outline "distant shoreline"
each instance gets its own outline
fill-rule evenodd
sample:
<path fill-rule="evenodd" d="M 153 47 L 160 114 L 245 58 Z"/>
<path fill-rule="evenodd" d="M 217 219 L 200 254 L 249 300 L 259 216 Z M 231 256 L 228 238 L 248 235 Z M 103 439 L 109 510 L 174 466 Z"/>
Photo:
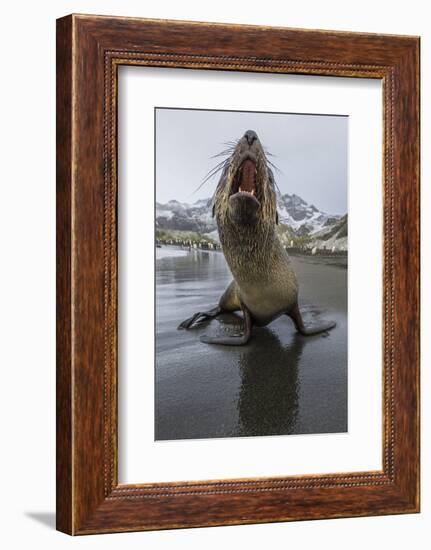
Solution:
<path fill-rule="evenodd" d="M 293 257 L 299 256 L 300 257 L 308 257 L 314 259 L 334 259 L 339 258 L 348 260 L 348 251 L 333 251 L 321 249 L 314 252 L 310 249 L 285 248 L 288 254 Z M 156 242 L 156 248 L 160 250 L 164 248 L 168 249 L 174 249 L 185 252 L 192 251 L 210 253 L 214 252 L 218 253 L 222 252 L 221 246 L 214 248 L 207 248 L 198 246 L 186 245 L 178 243 L 170 243 Z"/>

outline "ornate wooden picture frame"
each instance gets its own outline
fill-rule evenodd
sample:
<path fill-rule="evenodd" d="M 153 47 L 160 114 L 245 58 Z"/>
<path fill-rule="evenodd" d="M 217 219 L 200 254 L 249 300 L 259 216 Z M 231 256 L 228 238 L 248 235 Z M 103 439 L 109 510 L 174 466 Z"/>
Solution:
<path fill-rule="evenodd" d="M 82 534 L 405 513 L 419 512 L 419 38 L 415 37 L 216 24 L 74 15 L 57 20 L 57 529 L 69 534 Z M 272 478 L 200 481 L 130 485 L 118 484 L 117 393 L 117 68 L 122 65 L 294 74 L 381 79 L 383 87 L 383 227 L 383 410 L 382 471 Z"/>

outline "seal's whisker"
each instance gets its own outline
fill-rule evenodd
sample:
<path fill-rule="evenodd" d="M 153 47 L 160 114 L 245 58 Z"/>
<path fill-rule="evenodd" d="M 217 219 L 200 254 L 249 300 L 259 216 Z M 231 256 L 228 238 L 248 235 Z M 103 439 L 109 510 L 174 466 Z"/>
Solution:
<path fill-rule="evenodd" d="M 193 192 L 193 194 L 200 190 L 205 183 L 225 167 L 229 162 L 229 158 L 225 159 L 219 163 L 208 172 L 201 183 Z"/>
<path fill-rule="evenodd" d="M 282 173 L 280 169 L 271 161 L 267 158 L 270 157 L 277 158 L 277 155 L 276 155 L 271 152 L 265 147 L 263 147 L 263 151 L 264 151 L 267 164 L 273 168 L 276 172 L 281 174 Z"/>
<path fill-rule="evenodd" d="M 221 144 L 231 146 L 235 147 L 238 143 L 239 140 L 235 140 L 237 141 L 230 141 L 224 142 Z"/>
<path fill-rule="evenodd" d="M 213 176 L 221 170 L 229 161 L 229 159 L 225 159 L 220 162 L 207 173 L 203 181 L 204 182 L 211 178 Z"/>
<path fill-rule="evenodd" d="M 282 174 L 282 171 L 273 163 L 267 159 L 267 164 L 271 166 L 277 173 Z"/>
<path fill-rule="evenodd" d="M 227 149 L 217 154 L 212 156 L 211 158 L 216 158 L 218 157 L 230 155 L 234 150 L 234 147 L 232 147 Z"/>

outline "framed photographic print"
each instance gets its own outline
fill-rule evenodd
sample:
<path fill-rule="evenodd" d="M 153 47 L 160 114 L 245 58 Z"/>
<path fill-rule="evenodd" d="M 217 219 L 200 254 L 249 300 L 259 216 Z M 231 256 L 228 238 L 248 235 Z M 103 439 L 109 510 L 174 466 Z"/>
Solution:
<path fill-rule="evenodd" d="M 76 15 L 57 21 L 57 529 L 70 534 L 82 534 L 419 512 L 419 39 L 415 37 Z"/>

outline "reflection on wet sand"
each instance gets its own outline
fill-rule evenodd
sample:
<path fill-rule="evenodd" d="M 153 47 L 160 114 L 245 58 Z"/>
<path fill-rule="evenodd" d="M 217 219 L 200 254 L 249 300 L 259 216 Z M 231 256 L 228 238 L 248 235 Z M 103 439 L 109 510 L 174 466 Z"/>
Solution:
<path fill-rule="evenodd" d="M 294 431 L 298 413 L 298 369 L 304 344 L 304 337 L 295 334 L 287 345 L 283 346 L 278 337 L 269 330 L 262 329 L 254 335 L 257 341 L 255 349 L 244 349 L 239 361 L 241 381 L 238 403 L 240 435 L 266 435 L 289 434 Z"/>
<path fill-rule="evenodd" d="M 185 254 L 167 254 L 156 262 L 156 305 L 155 436 L 156 440 L 314 433 L 330 433 L 347 431 L 347 270 L 345 265 L 332 265 L 323 259 L 292 258 L 301 286 L 301 302 L 305 317 L 322 316 L 337 320 L 337 327 L 327 334 L 305 337 L 298 335 L 289 319 L 284 316 L 264 328 L 254 328 L 252 339 L 247 346 L 237 348 L 205 345 L 198 340 L 201 334 L 223 331 L 239 331 L 241 322 L 239 315 L 224 315 L 220 319 L 203 323 L 188 331 L 176 331 L 178 323 L 193 312 L 215 304 L 231 278 L 222 254 L 215 252 L 192 251 Z"/>

